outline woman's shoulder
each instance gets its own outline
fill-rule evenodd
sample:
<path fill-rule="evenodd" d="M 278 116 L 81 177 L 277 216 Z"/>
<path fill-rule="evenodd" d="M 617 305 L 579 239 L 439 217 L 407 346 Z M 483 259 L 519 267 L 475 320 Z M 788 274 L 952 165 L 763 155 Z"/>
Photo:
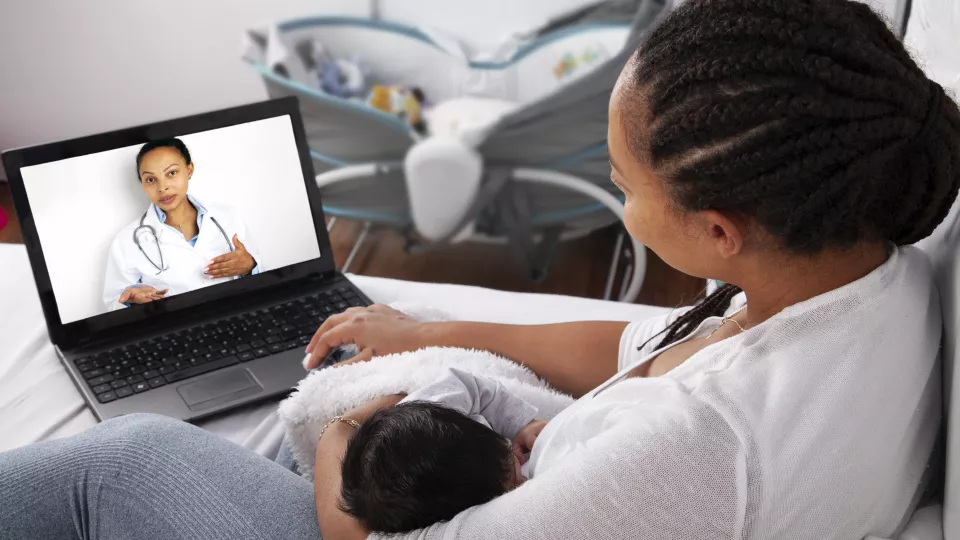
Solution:
<path fill-rule="evenodd" d="M 925 252 L 917 247 L 911 245 L 897 248 L 897 259 L 892 267 L 886 284 L 894 284 L 902 288 L 908 293 L 933 290 L 935 286 L 931 261 Z"/>
<path fill-rule="evenodd" d="M 883 323 L 893 317 L 900 319 L 906 316 L 922 324 L 937 322 L 918 319 L 922 315 L 939 316 L 939 304 L 929 260 L 921 250 L 910 245 L 892 249 L 887 261 L 862 278 L 843 286 L 786 308 L 769 320 L 765 334 L 784 332 L 796 333 L 803 328 L 810 329 L 808 338 L 819 342 L 822 333 L 826 327 L 849 329 L 850 333 L 847 340 L 855 340 L 858 334 L 869 333 L 869 326 Z"/>

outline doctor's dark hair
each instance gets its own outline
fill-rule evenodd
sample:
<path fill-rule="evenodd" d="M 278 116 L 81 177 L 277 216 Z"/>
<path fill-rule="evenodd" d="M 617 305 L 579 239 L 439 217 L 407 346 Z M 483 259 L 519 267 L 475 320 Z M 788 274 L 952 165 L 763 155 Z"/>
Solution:
<path fill-rule="evenodd" d="M 137 155 L 136 160 L 137 175 L 139 180 L 140 172 L 140 165 L 145 155 L 151 151 L 158 148 L 172 148 L 178 151 L 188 166 L 192 163 L 190 153 L 186 145 L 179 138 L 171 138 L 167 139 L 162 139 L 148 142 L 142 146 Z"/>
<path fill-rule="evenodd" d="M 845 248 L 863 241 L 885 240 L 900 245 L 911 244 L 931 234 L 948 213 L 960 187 L 960 112 L 941 87 L 928 79 L 882 19 L 863 3 L 847 0 L 687 0 L 648 36 L 625 72 L 623 100 L 643 102 L 643 107 L 626 110 L 623 121 L 634 155 L 657 173 L 674 203 L 683 211 L 720 210 L 748 217 L 779 241 L 783 250 L 812 256 L 827 248 Z M 667 328 L 659 346 L 670 344 L 690 334 L 706 317 L 722 315 L 740 289 L 726 284 Z"/>
<path fill-rule="evenodd" d="M 456 411 L 428 402 L 408 402 L 376 412 L 359 428 L 348 444 L 343 460 L 340 509 L 358 519 L 366 530 L 389 533 L 405 532 L 450 519 L 467 508 L 489 501 L 505 492 L 505 485 L 514 468 L 513 452 L 509 442 L 489 428 Z"/>

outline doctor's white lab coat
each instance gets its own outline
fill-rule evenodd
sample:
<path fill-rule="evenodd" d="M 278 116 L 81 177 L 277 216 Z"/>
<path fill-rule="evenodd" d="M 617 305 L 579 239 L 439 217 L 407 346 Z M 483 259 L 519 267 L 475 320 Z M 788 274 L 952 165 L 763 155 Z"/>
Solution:
<path fill-rule="evenodd" d="M 195 246 L 191 246 L 188 240 L 159 221 L 154 204 L 147 209 L 144 225 L 149 225 L 156 231 L 157 239 L 144 227 L 139 229 L 137 237 L 147 257 L 138 248 L 134 241 L 134 231 L 140 226 L 140 217 L 119 231 L 111 244 L 104 282 L 103 300 L 109 311 L 126 307 L 117 301 L 124 290 L 131 286 L 139 284 L 149 285 L 158 290 L 168 289 L 167 297 L 239 278 L 226 278 L 210 279 L 204 273 L 204 269 L 214 257 L 230 252 L 230 247 L 211 217 L 216 218 L 231 244 L 235 233 L 256 262 L 254 273 L 265 270 L 259 251 L 244 222 L 232 208 L 201 203 L 208 210 L 203 219 Z M 157 264 L 161 264 L 157 241 L 162 250 L 164 271 L 159 273 L 150 260 Z"/>

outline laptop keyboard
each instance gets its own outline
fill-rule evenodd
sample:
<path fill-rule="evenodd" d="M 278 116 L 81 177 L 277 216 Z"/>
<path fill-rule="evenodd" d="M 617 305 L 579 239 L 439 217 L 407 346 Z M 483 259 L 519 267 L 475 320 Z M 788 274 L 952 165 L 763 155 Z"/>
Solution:
<path fill-rule="evenodd" d="M 287 350 L 306 346 L 319 326 L 327 317 L 351 307 L 366 305 L 350 287 L 342 286 L 333 290 L 212 322 L 76 360 L 75 364 L 100 403 L 107 403 L 224 368 Z"/>

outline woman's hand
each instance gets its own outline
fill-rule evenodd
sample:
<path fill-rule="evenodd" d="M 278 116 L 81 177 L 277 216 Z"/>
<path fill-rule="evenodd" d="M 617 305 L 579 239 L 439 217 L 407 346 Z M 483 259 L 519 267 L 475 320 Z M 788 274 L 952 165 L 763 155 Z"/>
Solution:
<path fill-rule="evenodd" d="M 527 460 L 526 455 L 531 452 L 537 438 L 547 424 L 547 421 L 541 420 L 534 420 L 518 432 L 513 441 L 513 448 L 514 454 L 522 465 Z"/>
<path fill-rule="evenodd" d="M 169 289 L 158 290 L 148 284 L 130 287 L 123 291 L 117 301 L 122 304 L 125 303 L 142 304 L 147 303 L 164 298 Z"/>
<path fill-rule="evenodd" d="M 203 272 L 211 279 L 220 278 L 226 278 L 249 275 L 256 265 L 256 261 L 239 240 L 236 234 L 233 237 L 235 250 L 212 259 Z"/>
<path fill-rule="evenodd" d="M 374 305 L 366 308 L 351 308 L 343 313 L 331 316 L 322 324 L 313 337 L 306 350 L 311 356 L 306 365 L 307 369 L 314 369 L 324 360 L 331 350 L 345 344 L 356 344 L 360 351 L 356 357 L 336 365 L 338 366 L 367 360 L 376 355 L 416 350 L 422 347 L 421 334 L 425 324 L 410 318 L 398 311 L 383 305 Z"/>

